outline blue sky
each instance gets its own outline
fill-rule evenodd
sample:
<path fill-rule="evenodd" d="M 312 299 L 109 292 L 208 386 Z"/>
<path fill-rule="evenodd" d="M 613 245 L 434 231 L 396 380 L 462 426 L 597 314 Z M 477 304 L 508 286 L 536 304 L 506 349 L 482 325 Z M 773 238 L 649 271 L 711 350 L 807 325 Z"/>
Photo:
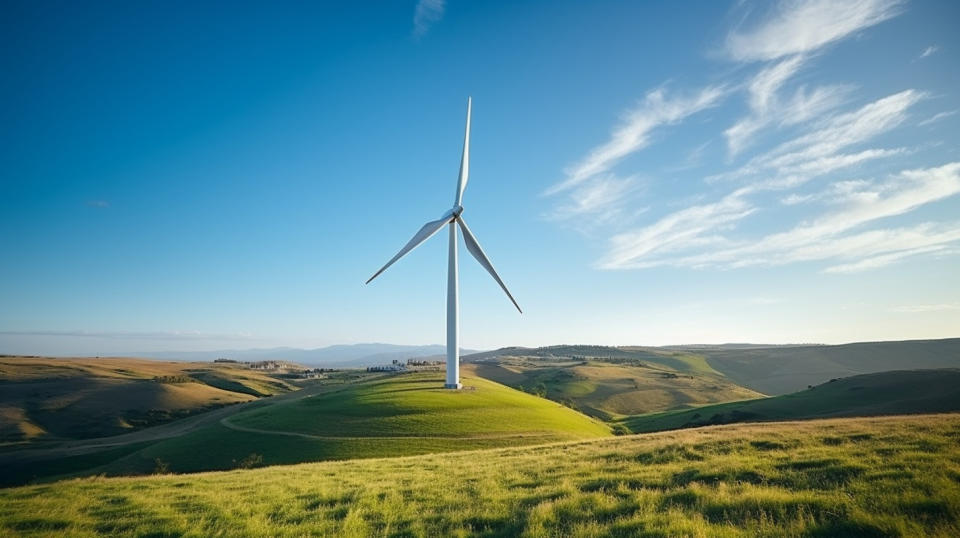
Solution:
<path fill-rule="evenodd" d="M 13 2 L 0 22 L 3 117 L 0 127 L 0 352 L 71 354 L 289 346 L 308 347 L 354 342 L 443 343 L 447 242 L 435 236 L 366 287 L 363 283 L 425 222 L 439 217 L 453 202 L 467 97 L 474 97 L 471 180 L 464 196 L 465 218 L 524 310 L 522 317 L 473 259 L 461 258 L 462 344 L 470 348 L 568 343 L 626 344 L 839 342 L 960 336 L 960 137 L 959 6 L 954 2 L 859 1 L 699 2 L 680 8 L 667 2 L 500 2 L 424 1 L 307 5 L 297 3 L 225 4 Z"/>

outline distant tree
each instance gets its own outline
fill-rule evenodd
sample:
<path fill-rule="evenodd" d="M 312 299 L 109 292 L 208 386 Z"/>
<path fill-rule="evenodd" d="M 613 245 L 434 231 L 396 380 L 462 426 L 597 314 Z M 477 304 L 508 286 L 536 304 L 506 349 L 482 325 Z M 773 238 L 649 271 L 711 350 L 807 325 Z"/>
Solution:
<path fill-rule="evenodd" d="M 169 474 L 170 470 L 169 469 L 169 463 L 159 458 L 156 458 L 154 463 L 155 463 L 153 474 Z"/>
<path fill-rule="evenodd" d="M 614 435 L 620 436 L 625 435 L 629 435 L 632 433 L 625 425 L 621 424 L 615 424 L 612 428 Z"/>
<path fill-rule="evenodd" d="M 247 456 L 238 462 L 234 459 L 233 461 L 236 467 L 240 469 L 249 469 L 261 466 L 263 462 L 263 456 L 255 453 L 252 453 Z"/>

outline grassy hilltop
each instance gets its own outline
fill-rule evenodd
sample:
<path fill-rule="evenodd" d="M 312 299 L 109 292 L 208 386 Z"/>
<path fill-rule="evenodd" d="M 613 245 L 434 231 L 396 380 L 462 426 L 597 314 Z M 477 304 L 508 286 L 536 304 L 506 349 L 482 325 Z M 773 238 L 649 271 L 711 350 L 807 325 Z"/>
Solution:
<path fill-rule="evenodd" d="M 561 405 L 523 393 L 484 379 L 464 377 L 465 391 L 443 390 L 443 372 L 428 372 L 386 377 L 338 387 L 305 397 L 266 403 L 230 416 L 209 427 L 151 445 L 99 470 L 120 474 L 152 472 L 158 459 L 177 472 L 235 468 L 238 462 L 253 455 L 263 457 L 263 464 L 280 464 L 324 460 L 396 456 L 531 444 L 611 435 L 609 427 Z"/>
<path fill-rule="evenodd" d="M 334 536 L 427 536 L 475 534 L 489 536 L 777 536 L 957 536 L 960 532 L 960 414 L 725 426 L 539 446 L 371 460 L 320 463 L 244 471 L 131 478 L 94 478 L 0 490 L 0 533 L 88 535 L 94 533 L 129 535 Z"/>

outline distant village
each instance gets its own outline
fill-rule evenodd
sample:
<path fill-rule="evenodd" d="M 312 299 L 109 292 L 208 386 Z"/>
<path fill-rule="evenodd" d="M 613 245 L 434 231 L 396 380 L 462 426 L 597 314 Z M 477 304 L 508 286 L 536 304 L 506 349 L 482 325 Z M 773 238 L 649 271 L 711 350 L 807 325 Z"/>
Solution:
<path fill-rule="evenodd" d="M 213 362 L 217 363 L 234 364 L 246 367 L 252 370 L 266 371 L 286 377 L 294 377 L 304 379 L 324 379 L 326 374 L 339 371 L 335 368 L 306 368 L 297 364 L 280 360 L 242 361 L 226 358 L 217 358 Z M 443 370 L 445 362 L 441 360 L 430 361 L 432 360 L 410 359 L 394 359 L 391 364 L 366 367 L 366 372 L 434 371 Z"/>
<path fill-rule="evenodd" d="M 443 370 L 444 361 L 432 361 L 412 359 L 408 359 L 405 361 L 394 359 L 391 364 L 387 365 L 373 366 L 367 368 L 367 372 L 387 372 L 410 371 L 420 371 Z"/>
<path fill-rule="evenodd" d="M 334 368 L 305 368 L 297 364 L 278 360 L 248 361 L 238 361 L 233 359 L 223 358 L 217 358 L 212 362 L 219 363 L 235 364 L 245 366 L 253 370 L 265 371 L 282 374 L 283 377 L 292 377 L 304 379 L 324 379 L 327 373 L 331 373 L 338 370 Z"/>

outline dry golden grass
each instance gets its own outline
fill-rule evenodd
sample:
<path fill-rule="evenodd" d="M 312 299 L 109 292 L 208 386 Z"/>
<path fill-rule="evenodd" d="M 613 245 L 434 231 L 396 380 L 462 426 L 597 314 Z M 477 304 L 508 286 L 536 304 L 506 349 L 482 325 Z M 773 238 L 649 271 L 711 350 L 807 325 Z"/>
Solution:
<path fill-rule="evenodd" d="M 41 358 L 0 356 L 0 444 L 20 443 L 47 440 L 100 437 L 160 423 L 215 407 L 256 399 L 257 395 L 284 392 L 297 388 L 287 382 L 270 377 L 266 373 L 228 364 L 170 362 L 128 358 Z"/>

